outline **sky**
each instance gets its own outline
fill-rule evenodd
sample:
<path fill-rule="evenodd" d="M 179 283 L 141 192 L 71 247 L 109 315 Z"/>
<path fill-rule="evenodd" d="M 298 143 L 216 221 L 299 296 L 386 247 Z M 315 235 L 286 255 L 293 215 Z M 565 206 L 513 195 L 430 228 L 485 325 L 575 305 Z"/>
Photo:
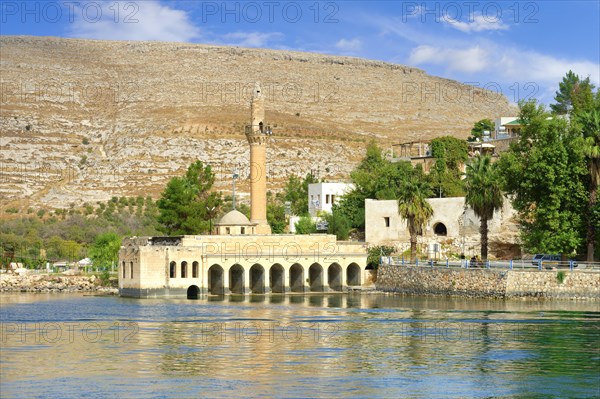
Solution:
<path fill-rule="evenodd" d="M 417 67 L 431 74 L 489 89 L 503 94 L 512 102 L 534 98 L 545 104 L 552 103 L 559 82 L 569 69 L 600 87 L 600 0 L 574 1 L 379 1 L 171 1 L 160 0 L 134 1 L 62 1 L 4 1 L 0 2 L 0 35 L 27 35 L 110 40 L 147 40 L 196 43 L 302 51 L 364 58 Z"/>

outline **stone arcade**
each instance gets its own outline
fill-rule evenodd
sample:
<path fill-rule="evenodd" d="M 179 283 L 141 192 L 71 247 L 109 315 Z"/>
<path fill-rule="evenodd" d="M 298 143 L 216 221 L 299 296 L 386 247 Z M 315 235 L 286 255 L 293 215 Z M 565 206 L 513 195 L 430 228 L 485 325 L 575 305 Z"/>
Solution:
<path fill-rule="evenodd" d="M 217 235 L 162 237 L 135 237 L 124 239 L 119 254 L 119 292 L 121 296 L 134 297 L 154 297 L 169 296 L 193 298 L 207 294 L 219 295 L 228 294 L 344 291 L 351 287 L 357 287 L 371 283 L 371 270 L 366 270 L 367 252 L 364 243 L 337 242 L 334 235 L 319 234 L 309 235 L 273 235 L 266 219 L 266 145 L 272 129 L 264 122 L 264 98 L 257 83 L 251 103 L 251 124 L 244 128 L 250 147 L 251 220 L 235 209 L 224 216 L 216 225 Z"/>

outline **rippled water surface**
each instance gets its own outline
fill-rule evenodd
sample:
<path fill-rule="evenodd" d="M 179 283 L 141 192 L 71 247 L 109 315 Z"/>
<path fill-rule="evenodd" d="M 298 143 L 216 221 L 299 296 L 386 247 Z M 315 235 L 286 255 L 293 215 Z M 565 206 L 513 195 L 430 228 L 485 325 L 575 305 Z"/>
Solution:
<path fill-rule="evenodd" d="M 206 298 L 195 301 L 181 300 L 143 300 L 75 295 L 11 294 L 1 296 L 0 396 L 4 398 L 168 398 L 329 397 L 348 398 L 600 398 L 600 311 L 598 302 L 546 302 L 469 300 L 375 295 L 319 295 Z"/>

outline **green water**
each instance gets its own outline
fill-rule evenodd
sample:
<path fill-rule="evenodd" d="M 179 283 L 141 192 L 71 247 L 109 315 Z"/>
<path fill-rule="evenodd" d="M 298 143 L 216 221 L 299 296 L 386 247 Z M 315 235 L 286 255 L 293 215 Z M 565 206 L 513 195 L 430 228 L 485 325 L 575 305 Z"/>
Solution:
<path fill-rule="evenodd" d="M 2 398 L 78 398 L 82 397 L 155 398 L 340 397 L 375 398 L 600 398 L 600 311 L 598 302 L 559 302 L 476 300 L 376 295 L 319 295 L 204 298 L 197 301 L 179 300 L 143 300 L 75 295 L 11 294 L 2 296 L 1 318 L 0 389 Z"/>

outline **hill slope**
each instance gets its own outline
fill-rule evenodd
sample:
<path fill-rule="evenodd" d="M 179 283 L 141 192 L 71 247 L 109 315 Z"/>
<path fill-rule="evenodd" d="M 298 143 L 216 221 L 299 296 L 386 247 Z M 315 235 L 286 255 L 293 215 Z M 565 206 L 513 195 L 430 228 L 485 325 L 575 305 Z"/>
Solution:
<path fill-rule="evenodd" d="M 0 165 L 1 169 L 0 206 L 26 206 L 33 204 L 55 207 L 107 199 L 114 195 L 158 194 L 170 177 L 181 173 L 195 158 L 211 163 L 217 172 L 218 189 L 228 190 L 231 170 L 239 164 L 242 179 L 248 175 L 248 150 L 243 127 L 249 120 L 249 99 L 255 81 L 260 81 L 266 98 L 266 118 L 274 128 L 273 140 L 268 151 L 269 187 L 276 189 L 289 173 L 303 175 L 316 168 L 323 179 L 345 179 L 363 153 L 367 141 L 374 138 L 384 147 L 403 141 L 432 138 L 448 134 L 466 138 L 475 120 L 514 113 L 505 97 L 445 79 L 428 75 L 416 68 L 361 59 L 295 52 L 211 46 L 179 43 L 103 41 L 33 37 L 2 36 L 0 40 L 0 68 L 2 84 L 0 116 Z M 241 192 L 248 186 L 241 183 Z"/>

